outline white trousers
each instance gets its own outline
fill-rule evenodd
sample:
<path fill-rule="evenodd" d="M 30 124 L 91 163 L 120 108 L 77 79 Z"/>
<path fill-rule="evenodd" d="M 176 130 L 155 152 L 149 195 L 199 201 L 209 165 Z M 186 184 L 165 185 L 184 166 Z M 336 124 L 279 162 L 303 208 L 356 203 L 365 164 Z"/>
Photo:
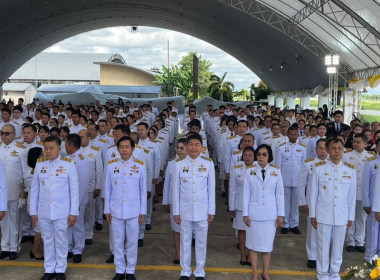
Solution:
<path fill-rule="evenodd" d="M 38 219 L 38 225 L 42 235 L 44 250 L 44 263 L 45 273 L 65 273 L 67 266 L 68 239 L 68 219 L 50 220 Z"/>
<path fill-rule="evenodd" d="M 95 207 L 95 221 L 100 224 L 103 224 L 103 216 L 104 212 L 103 207 L 103 202 L 100 195 L 96 198 Z"/>
<path fill-rule="evenodd" d="M 298 227 L 299 223 L 299 211 L 297 193 L 297 187 L 294 187 L 284 186 L 285 211 L 285 219 L 284 223 L 282 227 L 285 228 L 291 228 Z"/>
<path fill-rule="evenodd" d="M 208 224 L 207 220 L 195 222 L 182 220 L 180 226 L 181 226 L 180 237 L 180 262 L 182 270 L 180 275 L 190 277 L 192 272 L 191 267 L 191 254 L 192 249 L 191 247 L 193 230 L 195 233 L 195 246 L 196 268 L 194 272 L 195 277 L 204 277 L 205 273 L 204 268 L 206 260 L 207 246 Z"/>
<path fill-rule="evenodd" d="M 342 257 L 344 244 L 344 239 L 346 231 L 346 226 L 335 226 L 318 223 L 317 226 L 317 259 L 316 264 L 317 272 L 317 276 L 319 280 L 336 280 L 341 279 L 339 273 L 342 261 Z M 331 258 L 330 255 L 330 247 L 331 249 Z"/>
<path fill-rule="evenodd" d="M 14 252 L 19 252 L 19 232 L 20 214 L 20 210 L 18 207 L 18 200 L 7 201 L 7 210 L 6 214 L 4 218 L 0 223 L 2 233 L 1 242 L 1 251 Z"/>
<path fill-rule="evenodd" d="M 152 194 L 151 198 L 147 200 L 147 213 L 144 225 L 147 224 L 151 224 L 152 215 L 153 209 L 153 198 L 154 192 L 153 190 L 155 189 L 155 185 L 152 185 Z"/>
<path fill-rule="evenodd" d="M 369 261 L 370 263 L 375 255 L 379 255 L 380 251 L 380 223 L 376 220 L 374 211 L 373 213 L 372 211 L 371 213 L 367 218 L 366 243 L 365 260 Z"/>
<path fill-rule="evenodd" d="M 22 234 L 22 236 L 35 236 L 35 232 L 31 222 L 31 218 L 27 210 L 29 202 L 29 197 L 30 197 L 29 195 L 25 205 L 21 208 L 21 215 L 20 220 L 21 218 L 21 226 L 22 232 L 20 235 Z"/>
<path fill-rule="evenodd" d="M 76 222 L 73 226 L 68 228 L 68 252 L 72 252 L 74 255 L 78 254 L 82 254 L 84 248 L 85 242 L 85 238 L 84 219 L 84 215 L 86 207 L 86 204 L 82 204 L 79 208 L 79 216 L 77 216 L 77 218 Z"/>
<path fill-rule="evenodd" d="M 114 233 L 113 232 L 113 222 L 112 220 L 110 225 L 109 223 L 109 247 L 111 254 L 114 254 L 114 241 L 112 237 Z"/>
<path fill-rule="evenodd" d="M 352 226 L 347 232 L 346 239 L 348 247 L 349 246 L 364 246 L 365 234 L 365 225 L 366 223 L 367 215 L 363 209 L 361 201 L 356 201 L 355 215 L 355 219 L 352 224 Z"/>
<path fill-rule="evenodd" d="M 311 218 L 307 217 L 307 224 L 306 243 L 306 248 L 308 260 L 316 260 L 316 233 L 317 235 L 316 230 L 312 225 L 311 222 Z"/>
<path fill-rule="evenodd" d="M 95 220 L 95 213 L 96 199 L 93 198 L 93 192 L 89 192 L 88 195 L 88 202 L 86 206 L 84 217 L 85 231 L 85 239 L 92 239 L 93 237 L 93 232 Z"/>
<path fill-rule="evenodd" d="M 127 219 L 118 219 L 114 217 L 112 219 L 112 237 L 115 246 L 114 249 L 114 263 L 116 267 L 116 273 L 123 274 L 125 273 L 130 274 L 134 274 L 137 262 L 138 244 L 138 230 L 139 228 L 138 217 Z M 125 239 L 128 239 L 125 246 Z M 126 265 L 125 257 L 128 260 Z"/>

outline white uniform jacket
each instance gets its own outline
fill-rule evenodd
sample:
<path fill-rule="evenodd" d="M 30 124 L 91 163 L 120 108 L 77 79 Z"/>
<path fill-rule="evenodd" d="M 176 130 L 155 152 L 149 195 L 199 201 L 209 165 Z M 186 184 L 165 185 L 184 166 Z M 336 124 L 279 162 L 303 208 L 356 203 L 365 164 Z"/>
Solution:
<path fill-rule="evenodd" d="M 363 171 L 362 186 L 362 206 L 365 207 L 371 207 L 372 205 L 372 199 L 374 192 L 375 183 L 376 175 L 377 171 L 380 170 L 380 157 L 379 155 L 371 158 L 365 163 Z"/>
<path fill-rule="evenodd" d="M 4 165 L 2 161 L 0 161 L 0 202 L 0 211 L 7 211 L 7 176 L 6 171 Z"/>

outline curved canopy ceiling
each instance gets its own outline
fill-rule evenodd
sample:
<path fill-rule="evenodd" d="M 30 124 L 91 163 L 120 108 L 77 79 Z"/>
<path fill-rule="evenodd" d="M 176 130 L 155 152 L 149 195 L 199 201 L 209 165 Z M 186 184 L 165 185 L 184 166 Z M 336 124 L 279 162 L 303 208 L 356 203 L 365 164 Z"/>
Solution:
<path fill-rule="evenodd" d="M 329 0 L 209 0 L 94 0 L 90 1 L 70 0 L 61 1 L 47 0 L 2 0 L 0 8 L 0 82 L 4 81 L 24 63 L 32 57 L 48 47 L 62 40 L 87 31 L 111 26 L 140 25 L 165 28 L 188 34 L 206 41 L 224 50 L 239 60 L 266 82 L 274 91 L 310 89 L 320 84 L 326 85 L 328 80 L 323 59 L 326 53 L 339 52 L 343 60 L 340 71 L 344 74 L 357 71 L 378 71 L 380 62 L 379 33 L 378 34 L 380 5 L 377 0 Z"/>

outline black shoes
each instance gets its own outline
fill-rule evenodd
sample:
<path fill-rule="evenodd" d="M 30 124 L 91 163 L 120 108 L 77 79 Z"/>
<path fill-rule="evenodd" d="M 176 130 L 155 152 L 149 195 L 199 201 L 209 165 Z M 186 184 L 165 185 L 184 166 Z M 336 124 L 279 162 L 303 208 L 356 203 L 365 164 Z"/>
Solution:
<path fill-rule="evenodd" d="M 25 243 L 30 240 L 30 236 L 23 236 L 21 240 L 21 243 Z"/>
<path fill-rule="evenodd" d="M 365 253 L 365 246 L 356 246 L 356 251 L 360 252 L 361 253 Z"/>
<path fill-rule="evenodd" d="M 72 252 L 68 252 L 68 256 L 67 257 L 68 259 L 73 258 L 73 253 Z"/>
<path fill-rule="evenodd" d="M 202 277 L 197 277 L 194 279 L 199 280 L 204 280 L 206 278 Z"/>
<path fill-rule="evenodd" d="M 0 254 L 0 259 L 5 259 L 3 258 L 9 257 L 10 253 L 9 251 L 1 251 Z"/>
<path fill-rule="evenodd" d="M 287 234 L 289 230 L 288 228 L 281 228 L 281 234 Z"/>
<path fill-rule="evenodd" d="M 116 273 L 114 277 L 113 276 L 112 280 L 121 280 L 125 279 L 125 275 L 123 274 Z"/>
<path fill-rule="evenodd" d="M 136 280 L 135 276 L 133 275 L 135 274 L 128 274 L 127 272 L 126 277 L 126 279 L 129 280 Z"/>
<path fill-rule="evenodd" d="M 145 230 L 151 231 L 150 230 L 152 229 L 150 224 L 146 224 L 145 226 Z"/>
<path fill-rule="evenodd" d="M 106 263 L 114 263 L 114 256 L 112 253 L 111 255 L 106 261 Z"/>
<path fill-rule="evenodd" d="M 44 260 L 44 259 L 43 255 L 42 257 L 36 257 L 33 252 L 34 251 L 30 251 L 30 258 L 33 259 L 40 260 Z"/>
<path fill-rule="evenodd" d="M 180 264 L 180 260 L 178 259 L 174 259 L 173 262 L 173 264 L 177 264 L 176 265 Z"/>
<path fill-rule="evenodd" d="M 91 245 L 93 242 L 93 240 L 91 239 L 85 239 L 85 244 L 87 245 Z"/>
<path fill-rule="evenodd" d="M 65 279 L 65 274 L 63 273 L 56 273 L 56 280 L 65 280 L 66 278 Z"/>
<path fill-rule="evenodd" d="M 50 280 L 56 278 L 56 273 L 45 273 L 41 279 L 39 280 Z"/>
<path fill-rule="evenodd" d="M 224 198 L 226 197 L 226 193 L 224 192 L 222 192 L 221 197 Z"/>
<path fill-rule="evenodd" d="M 103 229 L 103 228 L 102 224 L 101 224 L 97 222 L 95 222 L 95 230 L 99 231 Z"/>
<path fill-rule="evenodd" d="M 182 276 L 178 279 L 181 280 L 188 280 L 191 279 L 187 276 Z"/>
<path fill-rule="evenodd" d="M 80 254 L 75 254 L 73 257 L 73 263 L 78 263 L 82 262 L 82 255 Z"/>
<path fill-rule="evenodd" d="M 17 252 L 10 252 L 9 255 L 9 260 L 16 260 L 17 258 Z"/>
<path fill-rule="evenodd" d="M 312 268 L 316 268 L 316 261 L 314 260 L 308 260 L 307 265 L 307 267 Z"/>
<path fill-rule="evenodd" d="M 290 228 L 290 231 L 294 233 L 295 234 L 301 234 L 301 231 L 297 228 L 299 227 L 293 227 L 295 228 Z"/>
<path fill-rule="evenodd" d="M 346 249 L 348 252 L 355 252 L 356 251 L 356 247 L 354 246 L 347 246 Z"/>
<path fill-rule="evenodd" d="M 144 244 L 143 239 L 138 239 L 138 247 L 143 247 Z"/>

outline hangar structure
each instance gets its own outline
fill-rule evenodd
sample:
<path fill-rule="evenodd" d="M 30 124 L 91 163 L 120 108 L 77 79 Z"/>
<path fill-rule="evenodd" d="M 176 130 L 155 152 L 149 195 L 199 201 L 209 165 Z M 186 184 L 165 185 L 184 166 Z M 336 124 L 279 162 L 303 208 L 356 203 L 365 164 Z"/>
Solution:
<path fill-rule="evenodd" d="M 59 1 L 50 0 L 3 0 L 0 7 L 0 84 L 7 80 L 21 65 L 40 52 L 53 44 L 77 34 L 105 27 L 120 26 L 148 26 L 164 28 L 188 34 L 208 42 L 227 52 L 239 60 L 266 82 L 273 91 L 305 90 L 314 88 L 318 85 L 328 86 L 328 78 L 324 61 L 325 54 L 339 54 L 341 58 L 339 73 L 339 85 L 344 86 L 350 79 L 373 78 L 379 74 L 380 60 L 380 19 L 378 15 L 380 11 L 380 1 L 376 0 L 190 0 L 93 0 L 86 1 L 74 0 Z"/>

